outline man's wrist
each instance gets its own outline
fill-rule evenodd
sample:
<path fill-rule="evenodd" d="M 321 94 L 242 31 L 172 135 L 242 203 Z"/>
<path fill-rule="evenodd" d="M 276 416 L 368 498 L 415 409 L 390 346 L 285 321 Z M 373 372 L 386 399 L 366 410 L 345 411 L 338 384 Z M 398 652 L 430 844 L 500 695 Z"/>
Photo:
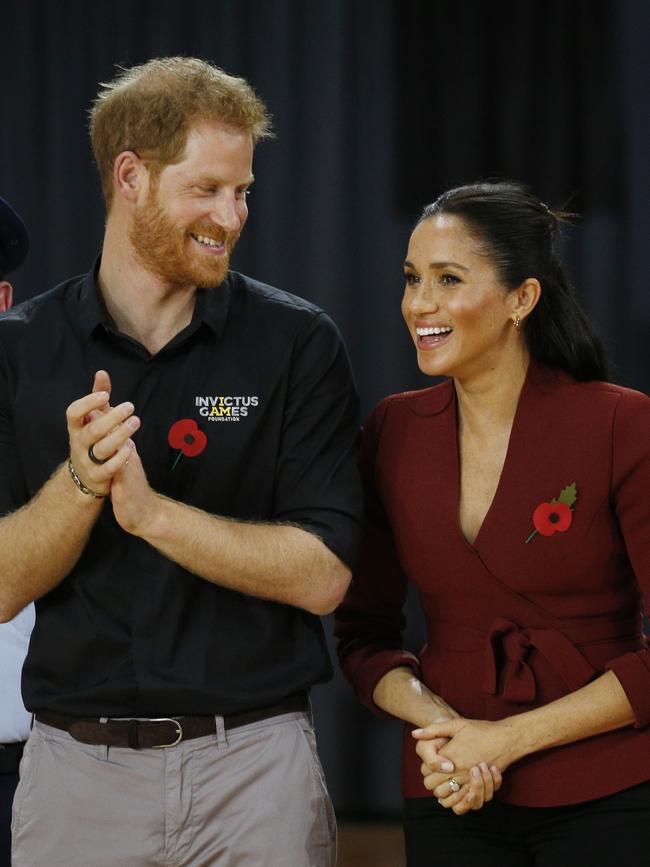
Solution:
<path fill-rule="evenodd" d="M 80 479 L 80 484 L 75 481 L 73 473 L 76 475 L 76 469 L 73 464 L 71 469 L 71 461 L 68 459 L 60 466 L 55 474 L 59 476 L 60 484 L 60 489 L 70 503 L 76 506 L 81 506 L 95 510 L 102 508 L 106 496 L 102 495 L 96 496 L 85 493 L 83 489 L 85 486 Z"/>
<path fill-rule="evenodd" d="M 168 515 L 169 505 L 172 501 L 160 494 L 152 490 L 150 500 L 149 506 L 141 517 L 139 523 L 131 532 L 134 535 L 155 546 L 157 542 L 163 541 L 165 534 L 165 529 L 168 525 Z"/>
<path fill-rule="evenodd" d="M 69 474 L 74 484 L 82 494 L 97 500 L 106 499 L 107 493 L 98 492 L 86 485 L 79 476 L 75 468 L 71 458 L 69 458 L 67 464 Z"/>

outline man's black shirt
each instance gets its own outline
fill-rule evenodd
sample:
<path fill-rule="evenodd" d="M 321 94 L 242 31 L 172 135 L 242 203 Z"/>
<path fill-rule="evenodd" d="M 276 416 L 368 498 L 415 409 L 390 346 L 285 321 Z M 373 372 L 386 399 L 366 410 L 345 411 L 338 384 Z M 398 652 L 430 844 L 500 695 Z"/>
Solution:
<path fill-rule="evenodd" d="M 307 302 L 231 271 L 219 289 L 199 290 L 192 322 L 155 356 L 131 338 L 117 332 L 105 311 L 94 273 L 67 282 L 0 317 L 0 515 L 12 511 L 32 498 L 69 454 L 65 409 L 71 402 L 90 392 L 95 370 L 107 369 L 112 381 L 111 405 L 132 400 L 143 425 L 134 438 L 151 486 L 160 493 L 214 514 L 245 520 L 296 524 L 317 535 L 346 563 L 353 563 L 359 530 L 360 498 L 356 469 L 357 397 L 344 347 L 335 326 L 323 312 Z M 243 595 L 196 577 L 117 525 L 108 499 L 76 566 L 59 585 L 37 602 L 37 618 L 23 675 L 23 694 L 28 710 L 49 709 L 71 714 L 107 716 L 233 713 L 265 705 L 329 677 L 331 669 L 319 619 L 300 609 Z M 169 430 L 180 420 L 193 421 L 208 439 L 202 452 L 191 457 L 168 443 Z"/>

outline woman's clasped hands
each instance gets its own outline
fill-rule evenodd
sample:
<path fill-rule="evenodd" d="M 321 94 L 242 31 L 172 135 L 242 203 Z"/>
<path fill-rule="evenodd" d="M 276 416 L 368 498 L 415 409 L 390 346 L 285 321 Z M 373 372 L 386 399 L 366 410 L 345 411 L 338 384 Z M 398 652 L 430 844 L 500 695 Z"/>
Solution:
<path fill-rule="evenodd" d="M 425 787 L 435 795 L 441 805 L 460 815 L 472 810 L 478 810 L 491 799 L 502 783 L 502 773 L 517 758 L 512 743 L 512 734 L 505 720 L 494 722 L 461 718 L 434 722 L 424 728 L 414 730 L 411 735 L 417 740 L 416 751 L 422 761 L 421 770 Z"/>

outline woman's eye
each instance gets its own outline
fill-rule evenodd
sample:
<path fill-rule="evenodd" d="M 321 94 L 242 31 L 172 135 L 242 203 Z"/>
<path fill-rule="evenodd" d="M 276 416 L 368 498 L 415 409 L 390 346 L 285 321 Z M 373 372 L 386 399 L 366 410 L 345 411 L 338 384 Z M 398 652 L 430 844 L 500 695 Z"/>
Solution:
<path fill-rule="evenodd" d="M 404 278 L 407 285 L 413 285 L 419 282 L 419 277 L 413 273 L 407 272 L 404 274 Z"/>
<path fill-rule="evenodd" d="M 451 274 L 442 274 L 439 279 L 442 284 L 448 286 L 455 285 L 461 282 L 460 278 L 455 275 Z"/>

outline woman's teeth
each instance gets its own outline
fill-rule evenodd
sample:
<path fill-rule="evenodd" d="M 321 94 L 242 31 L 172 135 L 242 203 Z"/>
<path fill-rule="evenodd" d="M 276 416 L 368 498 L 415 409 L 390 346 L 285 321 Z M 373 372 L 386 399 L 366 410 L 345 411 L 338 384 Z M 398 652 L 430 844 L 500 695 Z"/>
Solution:
<path fill-rule="evenodd" d="M 416 332 L 419 337 L 428 336 L 437 335 L 450 333 L 453 329 L 447 326 L 439 327 L 424 328 L 420 327 L 416 328 Z"/>

